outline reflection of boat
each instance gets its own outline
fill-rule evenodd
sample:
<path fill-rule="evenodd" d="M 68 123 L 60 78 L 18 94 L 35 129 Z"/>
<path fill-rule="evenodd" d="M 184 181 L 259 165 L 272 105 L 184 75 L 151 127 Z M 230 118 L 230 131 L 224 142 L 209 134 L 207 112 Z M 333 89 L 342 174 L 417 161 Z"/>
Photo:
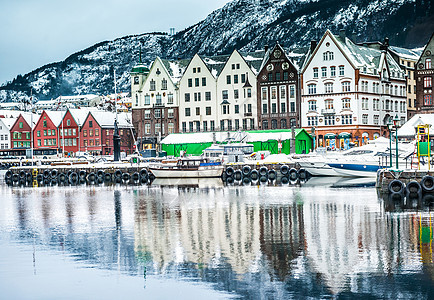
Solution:
<path fill-rule="evenodd" d="M 365 177 L 357 178 L 349 177 L 327 176 L 321 177 L 313 177 L 309 178 L 306 182 L 301 185 L 304 187 L 330 187 L 334 188 L 351 187 L 360 187 L 375 186 L 375 178 L 369 177 Z"/>
<path fill-rule="evenodd" d="M 209 160 L 201 158 L 197 159 L 188 158 L 190 159 L 179 159 L 176 164 L 161 164 L 150 166 L 149 169 L 154 175 L 157 178 L 199 178 L 220 177 L 223 171 L 223 167 L 221 163 L 213 162 L 209 162 Z"/>
<path fill-rule="evenodd" d="M 209 188 L 218 187 L 222 187 L 224 186 L 223 181 L 219 178 L 156 178 L 152 183 L 152 185 L 167 186 L 190 187 L 197 187 L 202 188 L 211 187 Z"/>

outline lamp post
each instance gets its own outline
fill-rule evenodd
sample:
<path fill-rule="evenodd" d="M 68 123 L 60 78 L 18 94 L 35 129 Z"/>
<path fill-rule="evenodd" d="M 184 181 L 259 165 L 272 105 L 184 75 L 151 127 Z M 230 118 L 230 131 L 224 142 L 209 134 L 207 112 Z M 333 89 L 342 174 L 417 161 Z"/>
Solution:
<path fill-rule="evenodd" d="M 393 120 L 393 124 L 395 129 L 395 134 L 396 152 L 396 169 L 400 168 L 399 167 L 398 162 L 398 140 L 397 133 L 398 129 L 400 126 L 400 118 L 396 114 L 394 118 Z"/>
<path fill-rule="evenodd" d="M 391 169 L 392 167 L 392 148 L 391 150 L 392 146 L 392 130 L 393 124 L 390 118 L 387 124 L 387 126 L 389 133 L 389 138 L 390 144 L 389 151 L 390 163 L 389 161 L 390 167 Z"/>

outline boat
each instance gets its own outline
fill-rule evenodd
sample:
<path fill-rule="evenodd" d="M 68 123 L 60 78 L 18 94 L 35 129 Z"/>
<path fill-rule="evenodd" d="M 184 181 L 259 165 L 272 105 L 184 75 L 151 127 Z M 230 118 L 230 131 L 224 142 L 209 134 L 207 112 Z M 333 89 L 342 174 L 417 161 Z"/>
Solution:
<path fill-rule="evenodd" d="M 183 158 L 172 164 L 163 164 L 163 163 L 149 166 L 149 169 L 156 178 L 207 178 L 220 177 L 223 171 L 223 167 L 220 162 L 210 162 L 209 159 L 203 158 Z"/>

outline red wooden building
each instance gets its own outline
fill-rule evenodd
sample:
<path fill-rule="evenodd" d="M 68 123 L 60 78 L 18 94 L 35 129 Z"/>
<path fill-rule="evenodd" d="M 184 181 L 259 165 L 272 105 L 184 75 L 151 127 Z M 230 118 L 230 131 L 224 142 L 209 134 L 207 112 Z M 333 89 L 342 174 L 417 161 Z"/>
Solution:
<path fill-rule="evenodd" d="M 60 145 L 59 140 L 59 136 L 58 127 L 62 118 L 65 113 L 64 111 L 43 111 L 36 124 L 33 132 L 34 138 L 34 148 L 36 149 L 38 148 L 55 147 L 59 148 Z"/>
<path fill-rule="evenodd" d="M 64 115 L 59 125 L 59 147 L 66 153 L 74 153 L 78 151 L 84 151 L 81 144 L 81 131 L 83 124 L 89 113 L 89 110 L 79 109 L 68 109 Z"/>
<path fill-rule="evenodd" d="M 32 120 L 30 114 L 21 113 L 18 117 L 15 122 L 12 126 L 10 131 L 11 135 L 11 148 L 31 148 L 31 132 L 32 130 L 30 125 Z M 36 117 L 34 117 L 33 124 L 36 120 Z"/>

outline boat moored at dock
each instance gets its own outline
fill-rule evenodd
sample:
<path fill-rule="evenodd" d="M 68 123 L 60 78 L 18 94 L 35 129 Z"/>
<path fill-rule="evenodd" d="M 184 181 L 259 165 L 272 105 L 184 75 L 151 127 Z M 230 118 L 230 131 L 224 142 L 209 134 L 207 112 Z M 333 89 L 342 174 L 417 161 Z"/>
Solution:
<path fill-rule="evenodd" d="M 222 174 L 224 168 L 220 162 L 211 162 L 207 159 L 201 158 L 186 158 L 184 159 L 180 159 L 174 164 L 159 164 L 150 166 L 149 169 L 156 178 L 203 178 L 220 177 Z"/>

